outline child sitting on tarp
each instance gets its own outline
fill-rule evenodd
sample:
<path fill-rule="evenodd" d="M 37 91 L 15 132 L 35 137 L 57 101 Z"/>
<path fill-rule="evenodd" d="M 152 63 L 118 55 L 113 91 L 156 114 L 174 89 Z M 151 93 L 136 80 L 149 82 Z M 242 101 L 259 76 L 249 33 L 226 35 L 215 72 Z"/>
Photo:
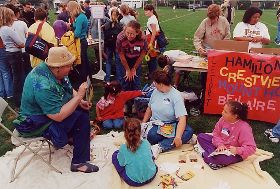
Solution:
<path fill-rule="evenodd" d="M 105 90 L 104 94 L 101 98 L 96 105 L 96 118 L 97 120 L 102 122 L 102 124 L 103 128 L 108 129 L 121 129 L 123 125 L 124 121 L 124 106 L 127 101 L 134 98 L 142 95 L 142 93 L 140 90 L 132 91 L 122 91 L 121 84 L 117 81 L 113 81 L 110 83 L 105 84 Z"/>
<path fill-rule="evenodd" d="M 121 178 L 129 185 L 132 186 L 139 187 L 151 182 L 155 177 L 158 171 L 158 169 L 153 159 L 150 143 L 145 139 L 141 140 L 141 131 L 140 120 L 133 118 L 131 118 L 126 121 L 124 128 L 124 135 L 126 140 L 126 144 L 122 144 L 119 150 L 115 151 L 112 156 L 112 162 Z"/>
<path fill-rule="evenodd" d="M 256 145 L 253 134 L 252 129 L 248 123 L 246 122 L 248 113 L 248 108 L 247 104 L 241 103 L 237 101 L 228 101 L 225 105 L 220 120 L 217 122 L 213 131 L 213 135 L 203 133 L 199 134 L 197 139 L 198 143 L 195 147 L 195 150 L 199 152 L 202 156 L 204 160 L 211 168 L 215 170 L 244 160 L 249 156 L 255 153 L 256 149 Z"/>
<path fill-rule="evenodd" d="M 175 71 L 173 65 L 175 62 L 176 57 L 180 56 L 181 55 L 186 55 L 186 53 L 182 51 L 178 50 L 168 50 L 170 51 L 165 51 L 163 54 L 159 55 L 157 61 L 160 68 L 161 68 L 168 73 L 168 75 L 172 78 L 173 73 L 175 72 L 174 81 L 174 87 L 177 89 L 180 81 L 180 74 L 183 72 L 179 71 Z M 190 73 L 188 72 L 184 72 L 188 74 Z"/>

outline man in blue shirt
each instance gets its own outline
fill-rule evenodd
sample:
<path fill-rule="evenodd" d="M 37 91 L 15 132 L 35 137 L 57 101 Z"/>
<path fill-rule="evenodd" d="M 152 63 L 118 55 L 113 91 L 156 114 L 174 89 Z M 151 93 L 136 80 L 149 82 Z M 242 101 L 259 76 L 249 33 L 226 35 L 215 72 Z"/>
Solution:
<path fill-rule="evenodd" d="M 21 107 L 20 108 L 20 115 L 14 122 L 15 127 L 21 135 L 25 137 L 42 136 L 51 140 L 55 147 L 60 148 L 66 145 L 69 137 L 73 137 L 73 146 L 74 146 L 72 163 L 71 164 L 71 171 L 75 172 L 79 171 L 84 172 L 94 172 L 98 171 L 98 167 L 86 162 L 90 160 L 90 128 L 88 111 L 91 107 L 91 103 L 83 100 L 87 87 L 87 83 L 82 83 L 77 91 L 74 91 L 69 81 L 68 75 L 76 58 L 68 51 L 66 47 L 54 47 L 49 50 L 48 58 L 31 71 L 26 78 L 23 90 Z"/>

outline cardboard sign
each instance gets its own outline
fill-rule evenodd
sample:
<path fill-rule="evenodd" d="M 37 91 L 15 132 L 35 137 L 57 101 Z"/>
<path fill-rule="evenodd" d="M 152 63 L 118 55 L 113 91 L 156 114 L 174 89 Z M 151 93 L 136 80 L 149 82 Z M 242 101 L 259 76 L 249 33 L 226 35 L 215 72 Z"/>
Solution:
<path fill-rule="evenodd" d="M 207 81 L 205 95 L 204 112 L 211 114 L 221 114 L 225 103 L 229 100 L 236 100 L 240 102 L 247 103 L 248 107 L 248 118 L 250 119 L 264 121 L 273 123 L 277 123 L 280 118 L 280 56 L 234 52 L 210 50 L 208 52 L 208 68 Z"/>
<path fill-rule="evenodd" d="M 104 17 L 104 13 L 105 5 L 92 5 L 91 8 L 91 16 L 94 18 L 99 19 L 103 19 Z"/>

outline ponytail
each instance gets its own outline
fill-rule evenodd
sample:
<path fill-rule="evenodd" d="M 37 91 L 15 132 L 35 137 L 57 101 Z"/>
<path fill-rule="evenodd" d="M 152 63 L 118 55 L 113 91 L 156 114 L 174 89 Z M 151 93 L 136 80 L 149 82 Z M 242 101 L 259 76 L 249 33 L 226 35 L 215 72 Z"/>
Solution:
<path fill-rule="evenodd" d="M 105 84 L 104 97 L 106 101 L 107 99 L 110 93 L 111 96 L 112 95 L 116 96 L 117 94 L 121 92 L 122 88 L 119 82 L 117 81 L 111 81 L 113 82 L 109 82 Z"/>
<path fill-rule="evenodd" d="M 226 104 L 230 106 L 231 110 L 231 113 L 235 115 L 237 115 L 238 119 L 240 119 L 244 121 L 248 120 L 247 119 L 248 113 L 248 105 L 245 103 L 241 103 L 237 101 L 236 101 L 231 100 L 226 103 Z"/>
<path fill-rule="evenodd" d="M 154 10 L 153 9 L 153 13 L 156 17 L 159 22 L 159 20 L 158 15 L 156 11 Z"/>
<path fill-rule="evenodd" d="M 141 124 L 140 120 L 133 118 L 129 118 L 131 119 L 127 119 L 124 125 L 124 133 L 127 145 L 127 148 L 134 152 L 137 150 L 141 143 Z"/>
<path fill-rule="evenodd" d="M 159 22 L 159 20 L 158 15 L 156 11 L 155 10 L 154 6 L 151 4 L 147 4 L 146 6 L 145 4 L 144 10 L 148 10 L 153 12 L 153 13 L 156 17 Z"/>
<path fill-rule="evenodd" d="M 130 8 L 129 9 L 129 14 L 135 18 L 137 21 L 137 16 L 138 14 L 134 9 Z"/>

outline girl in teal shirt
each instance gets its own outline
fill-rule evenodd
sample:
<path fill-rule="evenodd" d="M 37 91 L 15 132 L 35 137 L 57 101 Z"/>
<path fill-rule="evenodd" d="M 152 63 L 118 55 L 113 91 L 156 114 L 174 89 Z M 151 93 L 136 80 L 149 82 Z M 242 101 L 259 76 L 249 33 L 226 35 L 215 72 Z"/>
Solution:
<path fill-rule="evenodd" d="M 128 185 L 133 186 L 142 186 L 146 184 L 151 182 L 155 177 L 158 169 L 155 163 L 152 155 L 150 143 L 146 140 L 141 140 L 141 131 L 140 120 L 132 118 L 126 121 L 124 127 L 124 132 L 126 143 L 121 145 L 119 150 L 115 151 L 112 156 L 112 162 L 120 176 Z"/>

